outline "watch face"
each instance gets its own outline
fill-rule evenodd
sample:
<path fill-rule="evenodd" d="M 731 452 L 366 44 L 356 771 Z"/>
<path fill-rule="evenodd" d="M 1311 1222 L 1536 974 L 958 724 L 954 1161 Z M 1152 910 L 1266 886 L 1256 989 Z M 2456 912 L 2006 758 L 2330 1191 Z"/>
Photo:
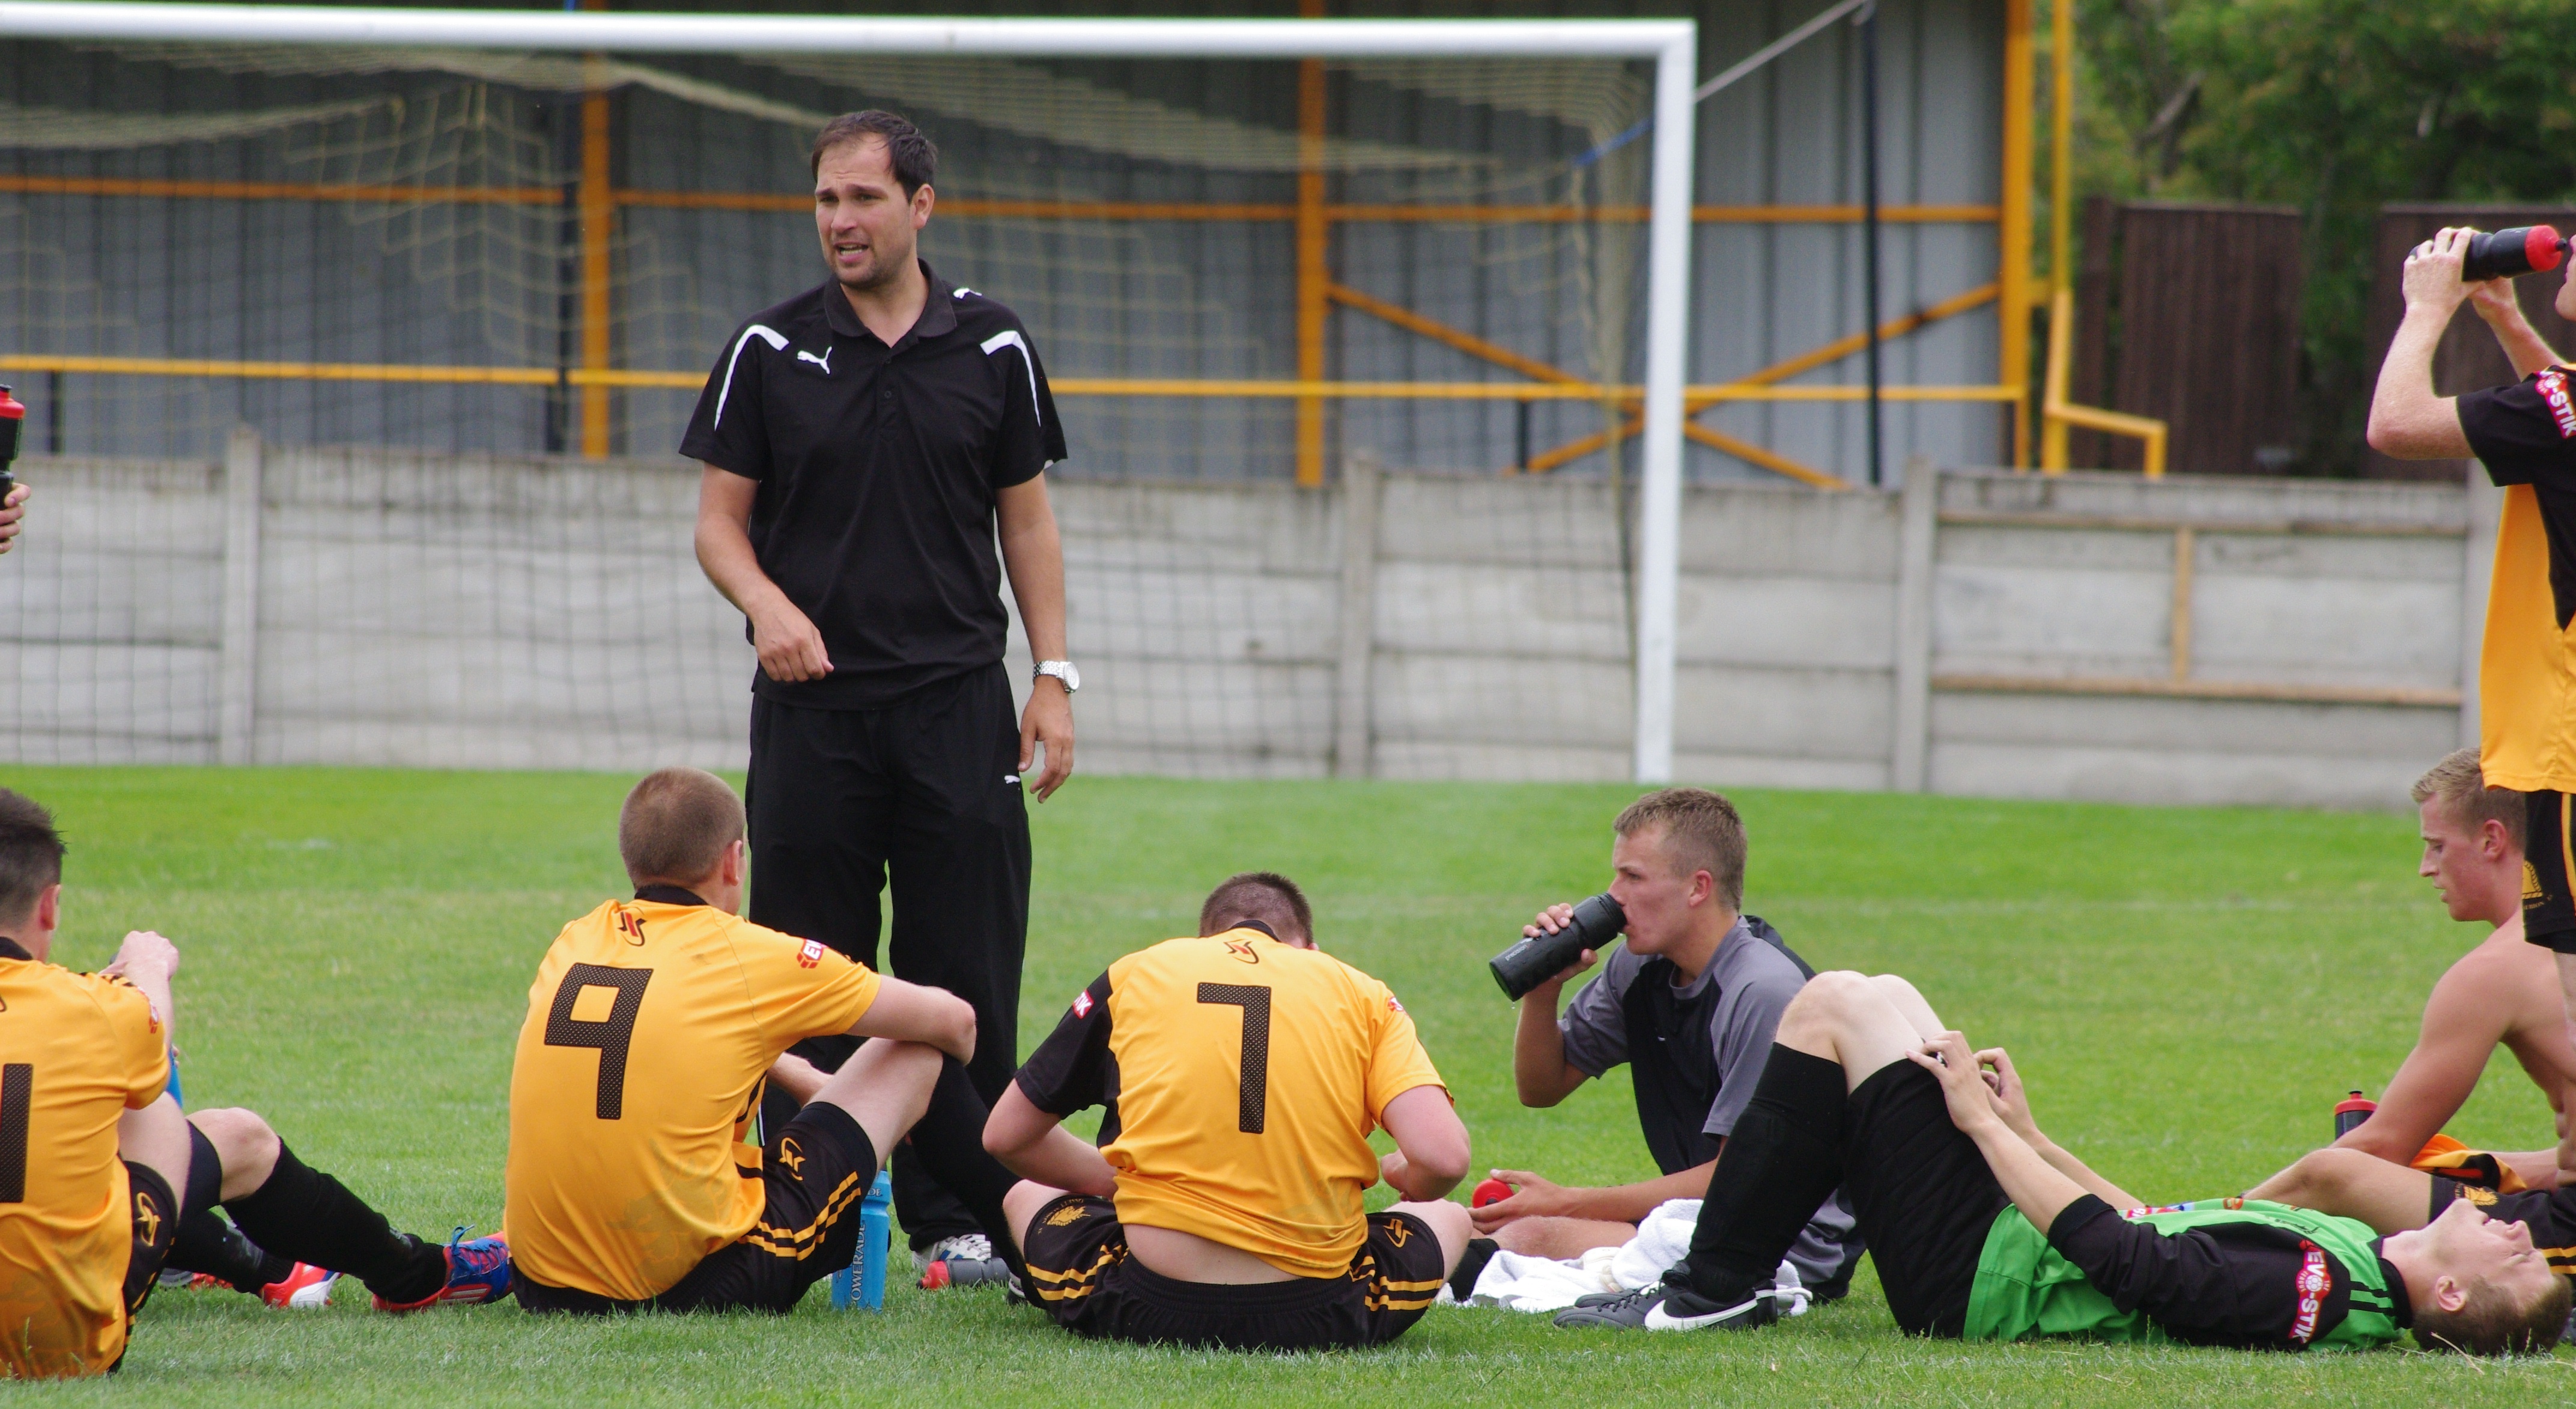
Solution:
<path fill-rule="evenodd" d="M 1071 661 L 1064 662 L 1062 677 L 1068 694 L 1078 691 L 1080 683 L 1080 675 L 1077 667 Z"/>

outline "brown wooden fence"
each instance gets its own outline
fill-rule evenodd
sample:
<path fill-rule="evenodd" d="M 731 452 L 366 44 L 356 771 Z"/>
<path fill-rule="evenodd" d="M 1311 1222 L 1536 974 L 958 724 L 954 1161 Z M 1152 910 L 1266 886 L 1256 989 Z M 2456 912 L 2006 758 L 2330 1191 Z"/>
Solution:
<path fill-rule="evenodd" d="M 2576 232 L 2576 209 L 2560 206 L 2441 203 L 2383 205 L 2374 247 L 2374 276 L 2368 324 L 2370 374 L 2374 379 L 2403 314 L 2402 267 L 2408 250 L 2443 227 L 2463 225 L 2488 230 L 2548 222 L 2564 232 Z M 2515 372 L 2476 312 L 2464 303 L 2448 329 L 2435 357 L 2435 389 L 2449 396 L 2515 380 Z M 2520 302 L 2536 331 L 2563 356 L 2576 352 L 2576 326 L 2557 316 L 2552 303 L 2563 281 L 2555 274 L 2527 277 L 2515 283 Z M 2456 482 L 2465 468 L 2461 461 L 2398 461 L 2367 451 L 2363 471 L 2368 477 Z"/>
<path fill-rule="evenodd" d="M 2077 275 L 2078 331 L 2070 394 L 2078 402 L 2164 419 L 2170 425 L 2169 467 L 2177 473 L 2252 474 L 2273 471 L 2294 454 L 2300 346 L 2299 311 L 2303 271 L 2300 215 L 2294 207 L 2150 202 L 2116 204 L 2096 197 L 2083 214 L 2084 258 Z M 2070 457 L 2078 467 L 2140 468 L 2139 441 L 2078 431 L 2070 440 Z"/>

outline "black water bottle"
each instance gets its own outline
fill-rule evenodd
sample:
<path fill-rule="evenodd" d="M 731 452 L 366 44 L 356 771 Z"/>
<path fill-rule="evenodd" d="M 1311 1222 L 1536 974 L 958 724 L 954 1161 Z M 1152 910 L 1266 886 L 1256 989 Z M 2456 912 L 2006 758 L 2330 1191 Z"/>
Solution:
<path fill-rule="evenodd" d="M 2463 281 L 2472 282 L 2553 270 L 2563 262 L 2569 243 L 2550 225 L 2535 225 L 2474 234 L 2469 238 L 2464 254 Z"/>
<path fill-rule="evenodd" d="M 2375 1103 L 2365 1097 L 2361 1090 L 2353 1089 L 2345 1100 L 2334 1107 L 2334 1125 L 2335 1137 L 2338 1141 L 2367 1120 L 2376 1111 Z"/>
<path fill-rule="evenodd" d="M 1515 1002 L 1578 960 L 1584 950 L 1604 950 L 1625 926 L 1625 914 L 1617 901 L 1605 892 L 1576 904 L 1568 923 L 1555 933 L 1524 938 L 1489 962 L 1489 969 L 1507 996 Z"/>

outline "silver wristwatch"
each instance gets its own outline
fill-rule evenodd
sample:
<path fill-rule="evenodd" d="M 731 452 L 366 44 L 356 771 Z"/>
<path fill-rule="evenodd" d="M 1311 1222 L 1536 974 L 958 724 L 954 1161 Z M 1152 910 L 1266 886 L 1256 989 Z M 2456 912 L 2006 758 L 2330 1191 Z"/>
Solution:
<path fill-rule="evenodd" d="M 1074 663 L 1068 660 L 1038 661 L 1034 673 L 1035 677 L 1054 677 L 1060 681 L 1068 695 L 1078 691 L 1080 683 L 1080 674 Z"/>

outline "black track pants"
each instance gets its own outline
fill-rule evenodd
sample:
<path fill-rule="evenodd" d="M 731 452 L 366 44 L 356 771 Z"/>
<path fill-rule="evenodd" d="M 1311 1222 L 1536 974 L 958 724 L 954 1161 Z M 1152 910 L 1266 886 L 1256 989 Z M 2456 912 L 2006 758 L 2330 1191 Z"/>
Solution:
<path fill-rule="evenodd" d="M 747 797 L 752 865 L 748 918 L 758 924 L 829 945 L 858 961 L 908 981 L 949 989 L 976 1009 L 979 1036 L 970 1081 L 988 1104 L 999 1097 L 1017 1065 L 1016 1023 L 1026 934 L 1031 858 L 1026 808 L 1018 773 L 1018 725 L 1006 668 L 998 664 L 920 688 L 879 709 L 805 709 L 754 698 Z M 893 1159 L 898 1212 L 915 1245 L 977 1227 L 962 1205 L 922 1175 L 906 1146 Z M 855 1043 L 825 1038 L 796 1049 L 828 1069 L 836 1068 Z M 882 893 L 891 877 L 893 896 L 889 963 L 879 963 Z"/>

